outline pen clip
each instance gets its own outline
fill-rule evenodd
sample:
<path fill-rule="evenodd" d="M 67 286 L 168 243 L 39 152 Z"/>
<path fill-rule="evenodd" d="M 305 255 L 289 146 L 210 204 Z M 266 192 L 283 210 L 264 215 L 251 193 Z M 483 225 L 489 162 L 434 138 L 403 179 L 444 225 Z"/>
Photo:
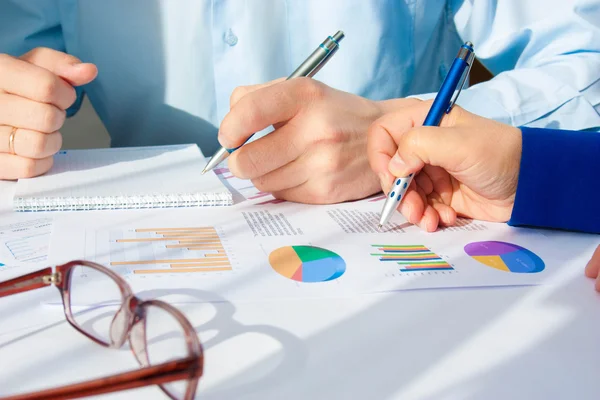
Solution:
<path fill-rule="evenodd" d="M 471 53 L 471 56 L 470 56 L 468 61 L 467 62 L 468 67 L 463 74 L 461 78 L 461 80 L 458 86 L 458 90 L 454 96 L 452 98 L 446 111 L 446 113 L 449 113 L 456 102 L 466 82 L 466 80 L 470 73 L 471 68 L 472 68 L 474 57 L 474 53 Z"/>

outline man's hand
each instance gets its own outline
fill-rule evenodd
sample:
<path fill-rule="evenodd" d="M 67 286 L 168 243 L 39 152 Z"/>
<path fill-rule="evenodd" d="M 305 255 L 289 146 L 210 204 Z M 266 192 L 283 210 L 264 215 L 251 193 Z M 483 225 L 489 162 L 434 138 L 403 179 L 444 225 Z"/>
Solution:
<path fill-rule="evenodd" d="M 277 197 L 292 201 L 317 204 L 332 203 L 362 198 L 379 191 L 378 179 L 369 167 L 366 150 L 368 126 L 384 113 L 385 104 L 333 89 L 318 81 L 308 78 L 295 78 L 290 80 L 279 80 L 262 85 L 237 88 L 231 96 L 231 109 L 222 122 L 219 132 L 219 141 L 225 148 L 237 148 L 252 134 L 273 125 L 275 130 L 267 135 L 241 147 L 229 156 L 229 168 L 235 176 L 251 180 L 258 189 L 272 193 Z M 413 100 L 395 100 L 395 106 L 400 108 L 400 103 L 413 104 Z"/>
<path fill-rule="evenodd" d="M 0 179 L 9 179 L 28 178 L 42 174 L 49 170 L 52 165 L 52 157 L 62 146 L 62 138 L 59 131 L 65 120 L 65 110 L 73 104 L 76 99 L 75 86 L 87 84 L 97 76 L 97 68 L 92 64 L 86 64 L 70 55 L 46 48 L 37 48 L 17 58 L 4 54 L 0 54 Z"/>

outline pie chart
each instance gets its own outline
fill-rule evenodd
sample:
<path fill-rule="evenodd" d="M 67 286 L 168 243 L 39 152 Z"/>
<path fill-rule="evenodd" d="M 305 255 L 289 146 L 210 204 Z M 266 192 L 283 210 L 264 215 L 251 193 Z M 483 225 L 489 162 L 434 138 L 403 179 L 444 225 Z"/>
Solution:
<path fill-rule="evenodd" d="M 482 241 L 469 244 L 464 247 L 465 252 L 475 260 L 490 267 L 503 271 L 515 273 L 535 273 L 543 271 L 545 267 L 543 260 L 530 250 L 514 244 L 498 241 Z"/>
<path fill-rule="evenodd" d="M 345 271 L 346 267 L 346 263 L 340 256 L 333 252 L 322 248 L 310 246 L 285 246 L 272 251 L 269 256 L 269 262 L 274 271 L 287 278 L 300 282 L 314 283 L 334 280 L 340 277 Z"/>

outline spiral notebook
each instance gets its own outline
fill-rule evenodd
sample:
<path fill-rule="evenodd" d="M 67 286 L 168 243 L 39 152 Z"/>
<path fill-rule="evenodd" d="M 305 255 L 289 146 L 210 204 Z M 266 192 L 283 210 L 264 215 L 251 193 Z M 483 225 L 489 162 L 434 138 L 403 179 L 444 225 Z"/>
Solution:
<path fill-rule="evenodd" d="M 53 168 L 44 175 L 29 179 L 20 179 L 17 184 L 13 203 L 15 211 L 63 211 L 187 207 L 210 206 L 227 206 L 233 203 L 232 194 L 213 172 L 200 175 L 206 161 L 196 144 L 163 146 L 115 148 L 82 150 L 64 150 L 55 155 Z"/>

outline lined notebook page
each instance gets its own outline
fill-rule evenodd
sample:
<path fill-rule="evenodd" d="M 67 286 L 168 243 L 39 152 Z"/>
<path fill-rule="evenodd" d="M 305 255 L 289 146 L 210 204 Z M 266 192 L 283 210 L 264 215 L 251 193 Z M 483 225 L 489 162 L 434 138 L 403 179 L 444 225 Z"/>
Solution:
<path fill-rule="evenodd" d="M 14 209 L 19 211 L 80 210 L 103 209 L 178 207 L 232 205 L 232 195 L 214 173 L 200 174 L 206 161 L 196 144 L 163 146 L 116 148 L 84 150 L 64 150 L 55 155 L 53 168 L 46 174 L 35 178 L 18 180 L 14 201 Z"/>

